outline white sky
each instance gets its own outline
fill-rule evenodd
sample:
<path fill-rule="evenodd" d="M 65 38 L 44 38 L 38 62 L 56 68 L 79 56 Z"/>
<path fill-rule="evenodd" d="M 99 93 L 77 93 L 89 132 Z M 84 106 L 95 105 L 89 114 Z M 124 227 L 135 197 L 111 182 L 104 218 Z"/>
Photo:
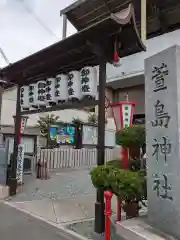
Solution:
<path fill-rule="evenodd" d="M 16 61 L 29 55 L 45 47 L 54 43 L 62 38 L 62 17 L 60 17 L 60 10 L 64 8 L 73 2 L 73 0 L 0 0 L 0 47 L 1 47 L 11 63 Z M 36 19 L 33 15 L 28 12 L 27 8 L 33 11 L 38 17 L 57 37 L 50 33 L 45 29 L 41 25 Z M 68 35 L 72 35 L 75 31 L 74 27 L 68 22 Z M 6 64 L 0 55 L 0 67 L 2 67 Z"/>

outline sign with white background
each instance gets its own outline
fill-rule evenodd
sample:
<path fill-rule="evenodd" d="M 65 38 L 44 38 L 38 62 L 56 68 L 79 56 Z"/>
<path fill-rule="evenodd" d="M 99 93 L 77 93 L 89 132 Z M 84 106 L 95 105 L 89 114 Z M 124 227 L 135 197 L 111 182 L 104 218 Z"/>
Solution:
<path fill-rule="evenodd" d="M 83 125 L 83 129 L 82 142 L 83 145 L 97 145 L 98 139 L 98 128 L 95 126 Z M 115 130 L 106 129 L 105 132 L 105 146 L 108 147 L 115 147 Z"/>
<path fill-rule="evenodd" d="M 17 175 L 17 180 L 18 184 L 24 183 L 23 182 L 23 173 L 24 157 L 24 146 L 23 144 L 19 144 L 18 146 L 18 150 L 17 163 L 17 172 L 16 177 Z"/>

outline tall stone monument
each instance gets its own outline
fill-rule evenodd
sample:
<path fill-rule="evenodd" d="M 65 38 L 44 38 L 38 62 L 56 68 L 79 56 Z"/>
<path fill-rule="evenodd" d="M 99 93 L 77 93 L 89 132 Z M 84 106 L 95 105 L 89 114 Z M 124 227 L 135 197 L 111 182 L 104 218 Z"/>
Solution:
<path fill-rule="evenodd" d="M 146 120 L 147 142 L 147 168 L 148 166 L 147 175 L 148 205 L 148 216 L 150 221 L 153 225 L 161 230 L 174 236 L 180 239 L 180 46 L 175 45 L 145 60 L 145 93 L 146 99 L 145 103 L 146 107 Z"/>

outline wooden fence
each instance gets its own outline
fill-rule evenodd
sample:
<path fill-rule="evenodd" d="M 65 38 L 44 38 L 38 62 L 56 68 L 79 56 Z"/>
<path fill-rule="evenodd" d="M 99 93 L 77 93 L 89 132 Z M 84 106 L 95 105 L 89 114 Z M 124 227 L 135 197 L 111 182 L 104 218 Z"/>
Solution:
<path fill-rule="evenodd" d="M 55 149 L 38 149 L 36 159 L 35 157 L 32 163 L 32 169 L 35 170 L 36 163 L 40 160 L 41 163 L 47 162 L 47 164 L 49 171 L 53 171 L 54 170 L 71 168 L 72 169 L 85 168 L 89 168 L 95 165 L 96 165 L 97 159 L 97 149 L 95 148 L 71 149 L 73 148 L 59 148 Z M 113 160 L 114 159 L 119 158 L 120 154 L 120 148 L 117 148 L 113 149 L 105 149 L 105 161 Z"/>

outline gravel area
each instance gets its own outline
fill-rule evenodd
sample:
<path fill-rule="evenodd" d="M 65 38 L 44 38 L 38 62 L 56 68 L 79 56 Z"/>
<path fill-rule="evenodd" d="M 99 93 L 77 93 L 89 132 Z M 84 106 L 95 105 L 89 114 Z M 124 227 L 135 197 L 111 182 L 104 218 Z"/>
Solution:
<path fill-rule="evenodd" d="M 85 169 L 81 170 L 73 170 L 65 172 L 56 173 L 52 173 L 49 180 L 41 180 L 37 179 L 33 176 L 25 176 L 24 179 L 24 184 L 20 190 L 19 188 L 19 191 L 17 195 L 9 199 L 9 200 L 18 202 L 23 201 L 28 201 L 45 199 L 56 200 L 63 198 L 68 198 L 83 195 L 95 194 L 95 189 L 93 185 L 92 186 L 91 178 L 89 174 L 89 170 L 83 170 Z"/>

